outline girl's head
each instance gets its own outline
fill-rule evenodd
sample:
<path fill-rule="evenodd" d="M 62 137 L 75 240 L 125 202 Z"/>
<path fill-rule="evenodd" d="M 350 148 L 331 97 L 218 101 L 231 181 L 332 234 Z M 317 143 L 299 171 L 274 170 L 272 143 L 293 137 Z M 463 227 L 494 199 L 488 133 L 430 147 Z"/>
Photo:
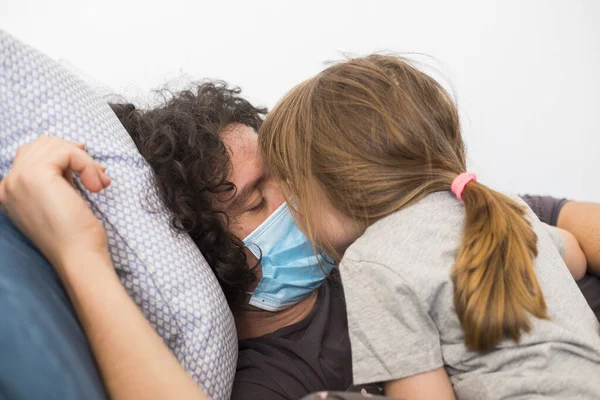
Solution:
<path fill-rule="evenodd" d="M 437 81 L 415 68 L 407 59 L 392 56 L 372 55 L 332 66 L 291 90 L 267 117 L 260 130 L 259 141 L 274 177 L 279 181 L 300 225 L 316 246 L 339 260 L 348 246 L 371 224 L 418 201 L 433 192 L 450 190 L 454 178 L 466 170 L 466 157 L 457 110 L 452 98 Z M 505 336 L 518 341 L 521 332 L 530 328 L 527 312 L 539 317 L 546 317 L 546 308 L 533 270 L 532 259 L 536 253 L 536 237 L 520 206 L 508 198 L 476 182 L 470 182 L 463 194 L 466 214 L 463 241 L 452 276 L 455 286 L 455 307 L 465 331 L 467 346 L 477 350 L 487 350 Z"/>
<path fill-rule="evenodd" d="M 317 245 L 333 255 L 340 257 L 347 246 L 369 225 L 433 192 L 448 189 L 454 177 L 466 169 L 465 153 L 457 110 L 450 95 L 433 79 L 412 66 L 407 60 L 396 57 L 374 55 L 335 65 L 292 89 L 268 116 L 259 136 L 273 174 L 282 182 L 283 190 L 293 197 L 299 221 Z M 347 232 L 348 220 L 354 221 L 355 228 Z"/>

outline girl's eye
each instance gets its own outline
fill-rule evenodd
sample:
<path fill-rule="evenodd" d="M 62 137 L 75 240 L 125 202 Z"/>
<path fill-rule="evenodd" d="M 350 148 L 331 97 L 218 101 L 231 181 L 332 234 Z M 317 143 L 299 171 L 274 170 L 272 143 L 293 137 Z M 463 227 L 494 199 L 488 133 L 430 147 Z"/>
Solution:
<path fill-rule="evenodd" d="M 255 206 L 249 209 L 248 212 L 256 212 L 260 211 L 263 207 L 265 202 L 263 197 L 258 205 Z"/>

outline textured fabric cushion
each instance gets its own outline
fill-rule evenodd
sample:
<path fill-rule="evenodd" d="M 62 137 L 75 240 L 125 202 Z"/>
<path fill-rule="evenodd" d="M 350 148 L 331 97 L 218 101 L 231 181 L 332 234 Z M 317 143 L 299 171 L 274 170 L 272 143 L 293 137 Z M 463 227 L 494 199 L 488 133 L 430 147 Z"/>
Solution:
<path fill-rule="evenodd" d="M 0 380 L 0 399 L 12 399 L 101 400 L 107 397 L 88 344 L 65 292 L 53 268 L 37 250 L 10 222 L 7 218 L 0 214 Z"/>
<path fill-rule="evenodd" d="M 234 375 L 237 353 L 237 342 L 233 318 L 216 279 L 203 257 L 188 235 L 175 234 L 169 227 L 169 214 L 165 211 L 153 212 L 149 210 L 162 210 L 158 197 L 147 189 L 151 187 L 151 170 L 140 155 L 131 139 L 107 104 L 100 99 L 79 79 L 49 58 L 0 31 L 0 178 L 9 171 L 13 157 L 19 147 L 43 134 L 85 143 L 88 151 L 93 157 L 105 165 L 112 180 L 111 187 L 99 194 L 91 194 L 81 189 L 82 194 L 106 228 L 113 263 L 126 289 L 185 369 L 203 386 L 210 396 L 216 399 L 229 398 Z"/>

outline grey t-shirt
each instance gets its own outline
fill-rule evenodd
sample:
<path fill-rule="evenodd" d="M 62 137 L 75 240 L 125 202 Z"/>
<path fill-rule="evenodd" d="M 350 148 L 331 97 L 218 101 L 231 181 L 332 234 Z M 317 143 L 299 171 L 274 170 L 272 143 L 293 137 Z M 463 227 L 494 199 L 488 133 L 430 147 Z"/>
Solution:
<path fill-rule="evenodd" d="M 484 354 L 469 351 L 464 344 L 464 335 L 453 306 L 453 286 L 449 275 L 460 245 L 464 215 L 463 204 L 447 191 L 430 195 L 413 206 L 389 216 L 372 225 L 347 251 L 339 267 L 346 297 L 355 384 L 394 380 L 443 367 L 447 371 L 458 399 L 523 398 L 600 399 L 600 326 L 566 267 L 555 243 L 562 243 L 561 239 L 531 212 L 530 217 L 538 238 L 539 255 L 533 265 L 546 300 L 550 320 L 532 319 L 532 333 L 523 335 L 519 344 L 505 339 L 495 350 Z"/>

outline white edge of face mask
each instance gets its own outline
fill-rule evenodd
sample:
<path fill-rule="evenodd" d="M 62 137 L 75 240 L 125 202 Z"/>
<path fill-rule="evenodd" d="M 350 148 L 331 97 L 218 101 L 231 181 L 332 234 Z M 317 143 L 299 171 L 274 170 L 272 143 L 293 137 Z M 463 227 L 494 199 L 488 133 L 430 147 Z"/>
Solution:
<path fill-rule="evenodd" d="M 287 209 L 287 203 L 283 202 L 281 206 L 280 206 L 272 213 L 262 223 L 243 239 L 244 244 L 247 245 L 249 241 L 250 241 L 252 237 L 257 236 L 263 232 L 272 222 L 280 217 L 284 214 L 284 209 Z"/>

